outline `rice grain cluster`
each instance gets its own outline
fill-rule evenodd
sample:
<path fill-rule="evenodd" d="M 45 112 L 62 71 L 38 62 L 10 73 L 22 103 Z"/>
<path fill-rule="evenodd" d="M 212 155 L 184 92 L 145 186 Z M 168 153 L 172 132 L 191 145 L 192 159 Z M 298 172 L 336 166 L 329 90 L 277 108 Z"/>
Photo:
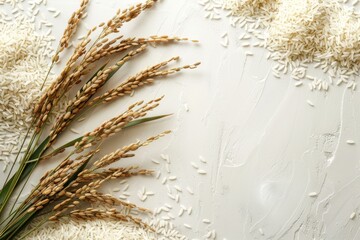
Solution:
<path fill-rule="evenodd" d="M 295 86 L 301 86 L 304 79 L 309 80 L 308 86 L 312 90 L 328 91 L 331 85 L 337 85 L 346 84 L 348 88 L 356 89 L 355 77 L 359 75 L 360 53 L 360 16 L 350 7 L 336 0 L 204 0 L 199 3 L 204 6 L 205 10 L 212 13 L 205 16 L 211 19 L 217 19 L 221 9 L 229 10 L 230 24 L 234 27 L 238 26 L 244 29 L 246 33 L 238 38 L 247 43 L 241 45 L 245 48 L 260 47 L 269 49 L 268 59 L 272 59 L 277 63 L 273 70 L 274 76 L 279 78 L 282 74 L 290 73 L 292 78 L 297 81 Z M 307 74 L 309 63 L 313 63 L 314 68 L 319 68 L 329 76 L 324 79 L 316 78 Z M 226 39 L 222 44 L 226 48 L 230 41 Z"/>
<path fill-rule="evenodd" d="M 41 227 L 25 238 L 27 240 L 39 240 L 46 239 L 50 240 L 69 239 L 86 240 L 90 239 L 92 240 L 115 239 L 138 240 L 165 240 L 169 239 L 178 240 L 186 240 L 188 238 L 179 233 L 175 228 L 173 224 L 167 221 L 157 220 L 153 220 L 148 224 L 154 229 L 154 233 L 150 230 L 141 228 L 136 224 L 117 221 L 94 220 L 92 221 L 77 222 L 73 221 L 67 222 L 62 222 L 58 224 L 49 223 Z"/>
<path fill-rule="evenodd" d="M 31 107 L 41 95 L 40 90 L 49 69 L 49 59 L 53 53 L 51 44 L 53 39 L 49 36 L 36 33 L 34 29 L 34 24 L 25 18 L 22 18 L 10 23 L 4 22 L 0 22 L 0 66 L 0 100 L 0 161 L 4 162 L 6 168 L 10 154 L 18 152 L 18 146 L 24 136 L 30 125 L 32 120 Z"/>

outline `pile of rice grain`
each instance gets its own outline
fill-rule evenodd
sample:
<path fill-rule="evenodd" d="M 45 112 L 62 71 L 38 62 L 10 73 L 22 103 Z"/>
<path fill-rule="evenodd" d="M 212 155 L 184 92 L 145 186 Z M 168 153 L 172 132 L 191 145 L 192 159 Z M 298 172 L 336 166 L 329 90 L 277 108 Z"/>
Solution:
<path fill-rule="evenodd" d="M 133 240 L 166 240 L 170 239 L 175 240 L 186 240 L 188 238 L 179 233 L 174 227 L 172 223 L 161 220 L 153 220 L 148 224 L 156 231 L 154 232 L 140 228 L 136 225 L 127 222 L 115 221 L 94 220 L 92 221 L 77 222 L 71 221 L 66 223 L 62 222 L 57 224 L 50 222 L 37 229 L 24 239 L 29 240 L 41 240 L 45 239 L 50 240 L 70 240 L 74 239 L 79 240 L 116 240 L 120 239 Z"/>
<path fill-rule="evenodd" d="M 13 22 L 0 22 L 0 64 L 2 67 L 0 69 L 0 161 L 4 162 L 6 166 L 12 153 L 17 153 L 19 143 L 24 136 L 31 123 L 31 108 L 36 100 L 41 94 L 40 88 L 49 69 L 49 60 L 53 53 L 52 46 L 53 37 L 41 35 L 35 32 L 33 23 L 29 22 L 26 18 L 18 19 Z"/>
<path fill-rule="evenodd" d="M 260 17 L 264 23 L 269 22 L 269 16 L 271 20 L 272 13 L 276 12 L 278 7 L 280 0 L 240 0 L 242 1 L 236 0 L 224 0 L 223 3 L 225 8 L 233 11 L 234 15 L 253 18 L 254 17 L 258 18 Z"/>
<path fill-rule="evenodd" d="M 242 27 L 252 37 L 239 38 L 248 42 L 258 41 L 252 44 L 243 44 L 244 47 L 262 47 L 270 50 L 268 57 L 278 63 L 273 69 L 274 76 L 278 77 L 290 71 L 293 79 L 298 81 L 295 86 L 301 86 L 302 80 L 306 79 L 310 81 L 308 85 L 311 90 L 320 90 L 327 91 L 331 85 L 345 84 L 354 91 L 356 87 L 355 77 L 360 74 L 360 16 L 353 9 L 348 7 L 336 0 L 211 0 L 203 0 L 199 3 L 204 5 L 206 11 L 218 12 L 222 8 L 230 11 L 231 25 Z M 307 74 L 308 63 L 313 63 L 316 68 L 322 69 L 329 77 L 325 79 L 318 79 Z"/>

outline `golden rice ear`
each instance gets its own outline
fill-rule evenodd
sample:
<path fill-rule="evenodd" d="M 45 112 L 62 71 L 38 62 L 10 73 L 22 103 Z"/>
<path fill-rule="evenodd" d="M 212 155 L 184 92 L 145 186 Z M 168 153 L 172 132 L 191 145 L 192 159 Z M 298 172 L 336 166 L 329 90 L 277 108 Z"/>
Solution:
<path fill-rule="evenodd" d="M 118 163 L 121 159 L 134 157 L 137 150 L 148 145 L 171 132 L 167 131 L 142 141 L 136 141 L 102 157 L 96 157 L 105 139 L 125 129 L 164 118 L 170 115 L 146 117 L 149 112 L 158 107 L 163 96 L 152 100 L 148 102 L 140 101 L 131 105 L 121 114 L 105 122 L 95 129 L 55 149 L 53 145 L 65 128 L 76 134 L 81 134 L 75 129 L 68 126 L 79 117 L 78 121 L 83 120 L 82 114 L 93 106 L 113 100 L 123 94 L 133 94 L 134 89 L 150 83 L 159 77 L 165 77 L 185 69 L 192 69 L 197 67 L 198 63 L 181 67 L 165 68 L 171 61 L 179 60 L 177 56 L 148 68 L 131 78 L 118 88 L 106 93 L 105 97 L 101 97 L 92 105 L 87 103 L 94 101 L 96 93 L 101 89 L 120 67 L 145 50 L 149 44 L 154 44 L 189 41 L 185 38 L 162 36 L 154 36 L 147 38 L 124 38 L 115 34 L 125 23 L 134 19 L 143 11 L 153 6 L 156 0 L 148 0 L 144 3 L 141 3 L 117 13 L 109 22 L 100 24 L 90 30 L 75 48 L 59 75 L 47 89 L 34 108 L 32 127 L 36 128 L 33 134 L 29 128 L 30 142 L 26 149 L 24 154 L 17 154 L 21 160 L 19 168 L 13 177 L 9 173 L 5 188 L 0 191 L 0 213 L 4 210 L 16 188 L 25 181 L 24 187 L 33 172 L 41 161 L 48 160 L 60 153 L 67 153 L 57 167 L 47 171 L 26 199 L 20 203 L 18 208 L 14 210 L 4 222 L 4 231 L 0 231 L 0 239 L 9 239 L 15 236 L 33 219 L 39 216 L 47 215 L 45 221 L 59 221 L 69 217 L 78 220 L 108 219 L 131 222 L 142 228 L 153 230 L 150 226 L 144 223 L 133 215 L 148 213 L 147 209 L 141 208 L 108 194 L 101 193 L 100 188 L 107 182 L 111 180 L 126 179 L 131 177 L 152 175 L 153 171 L 134 166 L 118 167 L 111 167 L 113 163 Z M 75 33 L 81 20 L 86 14 L 85 10 L 90 0 L 82 0 L 80 8 L 71 17 L 60 41 L 58 50 L 53 58 L 49 73 L 56 62 L 60 61 L 62 57 L 60 53 L 70 46 L 71 40 Z M 80 83 L 84 84 L 67 105 L 64 113 L 60 113 L 47 137 L 44 133 L 47 129 L 45 125 L 51 121 L 51 117 L 55 107 L 61 105 L 65 95 L 69 93 L 75 85 Z M 93 77 L 86 77 L 94 72 L 94 66 L 101 60 L 105 60 L 106 64 L 94 73 Z M 111 57 L 116 54 L 122 54 L 120 60 L 116 61 L 114 65 L 109 64 Z M 99 27 L 102 31 L 94 38 L 95 32 Z M 15 201 L 17 203 L 21 193 L 24 188 L 22 188 Z M 123 212 L 116 208 L 129 210 Z M 36 230 L 37 226 L 31 230 Z"/>
<path fill-rule="evenodd" d="M 85 11 L 89 3 L 89 0 L 82 0 L 81 4 L 79 9 L 74 12 L 68 21 L 68 24 L 66 28 L 60 41 L 59 49 L 58 50 L 54 58 L 57 59 L 59 58 L 59 54 L 65 49 L 69 47 L 69 43 L 76 32 L 76 31 L 81 20 L 85 14 L 87 14 Z"/>

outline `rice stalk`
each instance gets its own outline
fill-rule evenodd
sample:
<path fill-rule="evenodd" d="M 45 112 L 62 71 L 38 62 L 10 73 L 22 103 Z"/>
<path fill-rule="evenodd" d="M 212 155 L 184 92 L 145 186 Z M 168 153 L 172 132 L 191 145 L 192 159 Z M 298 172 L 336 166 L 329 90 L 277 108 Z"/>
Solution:
<path fill-rule="evenodd" d="M 111 195 L 102 193 L 101 186 L 108 181 L 138 176 L 152 176 L 152 171 L 140 168 L 135 165 L 118 167 L 112 166 L 122 159 L 134 157 L 137 150 L 167 135 L 171 131 L 166 131 L 142 142 L 138 141 L 123 147 L 102 157 L 98 155 L 102 144 L 105 140 L 127 128 L 160 119 L 169 115 L 146 117 L 150 111 L 158 107 L 163 97 L 157 98 L 148 102 L 140 101 L 131 105 L 122 113 L 106 121 L 96 128 L 80 137 L 64 144 L 59 148 L 49 153 L 49 149 L 69 127 L 78 116 L 84 114 L 93 107 L 109 103 L 132 93 L 134 89 L 153 83 L 156 78 L 163 78 L 186 69 L 195 69 L 200 63 L 178 67 L 164 68 L 171 62 L 178 60 L 177 56 L 152 66 L 123 81 L 114 88 L 97 97 L 94 95 L 129 61 L 134 61 L 136 56 L 144 51 L 148 44 L 176 43 L 189 40 L 185 38 L 162 36 L 152 36 L 145 38 L 126 38 L 118 33 L 123 25 L 139 16 L 144 10 L 151 8 L 157 0 L 148 0 L 144 2 L 118 12 L 108 22 L 102 23 L 90 30 L 85 37 L 74 50 L 59 75 L 40 98 L 33 111 L 34 127 L 34 133 L 25 154 L 21 160 L 19 170 L 11 177 L 9 176 L 0 194 L 0 215 L 6 206 L 16 187 L 22 186 L 20 192 L 10 210 L 10 214 L 0 223 L 0 239 L 11 239 L 18 235 L 28 224 L 32 219 L 45 214 L 48 221 L 58 221 L 64 218 L 71 218 L 77 220 L 108 219 L 132 222 L 141 227 L 150 228 L 140 219 L 133 216 L 132 211 L 138 211 L 146 215 L 148 210 L 123 201 Z M 46 172 L 24 201 L 15 209 L 13 209 L 26 185 L 29 178 L 38 165 L 40 161 L 49 160 L 58 154 L 67 151 L 68 155 L 56 167 Z M 60 54 L 68 48 L 70 39 L 75 33 L 81 18 L 90 1 L 83 0 L 80 7 L 71 17 L 60 41 L 58 50 L 52 60 L 52 64 L 60 60 Z M 80 83 L 82 85 L 73 98 L 67 102 L 65 112 L 57 116 L 56 121 L 50 123 L 49 116 L 54 113 L 54 108 L 63 101 L 63 96 Z M 46 124 L 51 124 L 50 134 L 45 134 Z M 112 59 L 119 59 L 118 54 L 123 56 L 113 64 L 109 64 Z M 107 63 L 99 68 L 98 64 L 102 60 Z M 97 36 L 93 36 L 98 29 L 102 30 Z"/>

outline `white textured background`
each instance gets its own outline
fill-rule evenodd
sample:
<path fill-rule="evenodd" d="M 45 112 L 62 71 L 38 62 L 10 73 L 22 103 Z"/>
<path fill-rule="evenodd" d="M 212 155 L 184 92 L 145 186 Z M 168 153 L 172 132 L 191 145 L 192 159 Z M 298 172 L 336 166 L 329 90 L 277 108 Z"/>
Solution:
<path fill-rule="evenodd" d="M 166 94 L 162 104 L 153 114 L 175 113 L 173 117 L 123 132 L 106 143 L 105 150 L 109 151 L 138 139 L 142 139 L 168 129 L 174 130 L 173 134 L 141 150 L 135 159 L 123 161 L 123 165 L 135 163 L 145 168 L 163 171 L 160 180 L 137 177 L 131 180 L 129 191 L 132 195 L 129 200 L 152 209 L 167 203 L 173 205 L 172 215 L 177 216 L 180 206 L 167 196 L 168 189 L 160 183 L 164 176 L 177 176 L 178 180 L 168 183 L 171 188 L 176 184 L 184 189 L 180 194 L 180 204 L 194 209 L 192 214 L 178 217 L 173 221 L 188 238 L 202 238 L 209 230 L 216 229 L 218 239 L 242 240 L 269 239 L 297 239 L 301 240 L 314 239 L 360 239 L 358 214 L 353 221 L 349 216 L 354 212 L 358 213 L 360 188 L 359 153 L 360 96 L 357 91 L 353 92 L 345 87 L 332 87 L 328 93 L 310 92 L 306 85 L 296 88 L 289 76 L 277 79 L 271 75 L 272 62 L 266 60 L 267 51 L 253 48 L 254 56 L 245 57 L 245 51 L 236 40 L 242 30 L 231 28 L 227 20 L 211 21 L 205 19 L 202 7 L 193 0 L 165 0 L 159 2 L 154 8 L 127 25 L 121 32 L 127 36 L 174 35 L 200 40 L 201 44 L 183 43 L 170 46 L 160 46 L 155 49 L 151 48 L 140 57 L 126 65 L 108 87 L 146 67 L 177 55 L 181 56 L 181 64 L 193 63 L 200 60 L 203 64 L 196 70 L 183 72 L 137 91 L 134 97 L 127 97 L 101 109 L 97 109 L 85 122 L 72 126 L 83 133 L 105 120 L 120 113 L 129 104 L 141 99 L 147 100 Z M 93 0 L 85 23 L 89 26 L 109 18 L 118 7 L 126 6 L 136 1 Z M 51 0 L 48 5 L 63 12 L 54 22 L 54 35 L 59 39 L 72 11 L 76 9 L 79 1 L 67 0 L 59 1 Z M 156 193 L 143 203 L 135 195 L 143 187 Z M 167 174 L 159 154 L 168 154 L 171 160 L 171 173 Z M 225 31 L 229 32 L 230 46 L 226 49 L 220 45 L 221 36 Z M 189 162 L 195 162 L 209 174 L 200 176 Z M 189 185 L 196 194 L 190 195 L 185 189 Z M 211 225 L 202 223 L 203 217 L 212 220 Z M 153 164 L 149 159 L 158 159 L 162 165 Z M 345 142 L 350 139 L 356 141 L 356 145 L 349 145 Z M 119 184 L 114 183 L 104 191 L 110 191 Z M 318 192 L 318 197 L 308 197 L 310 192 Z M 199 161 L 200 155 L 209 162 L 205 164 Z M 184 223 L 191 225 L 193 230 L 185 229 Z M 315 107 L 308 106 L 306 100 L 311 100 Z M 68 134 L 67 138 L 74 138 L 76 134 Z M 185 110 L 184 104 L 188 104 L 189 112 Z M 312 73 L 319 77 L 322 73 Z"/>

